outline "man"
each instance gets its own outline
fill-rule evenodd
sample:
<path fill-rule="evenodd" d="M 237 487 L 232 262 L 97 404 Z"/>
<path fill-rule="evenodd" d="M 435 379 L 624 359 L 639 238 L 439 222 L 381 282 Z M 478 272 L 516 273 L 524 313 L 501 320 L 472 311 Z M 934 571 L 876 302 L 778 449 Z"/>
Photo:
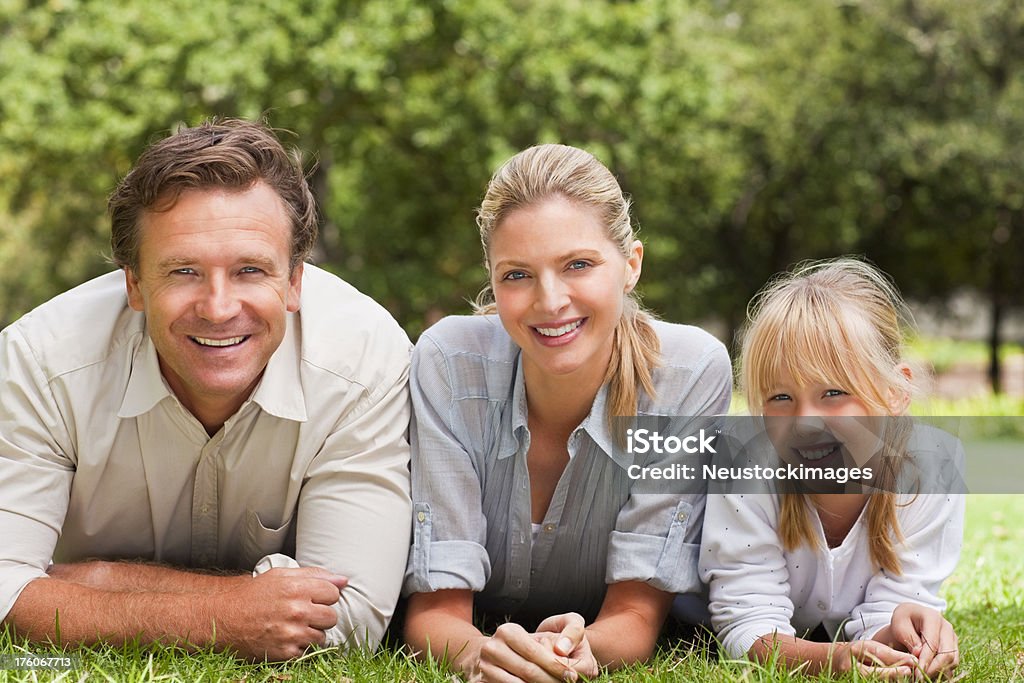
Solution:
<path fill-rule="evenodd" d="M 110 198 L 113 256 L 120 269 L 46 302 L 0 334 L 0 617 L 22 637 L 68 642 L 175 642 L 234 651 L 247 658 L 279 660 L 298 656 L 311 645 L 377 646 L 397 601 L 408 550 L 411 514 L 408 487 L 408 339 L 385 310 L 334 276 L 304 263 L 316 240 L 316 211 L 301 168 L 264 125 L 223 120 L 180 131 L 147 149 Z"/>

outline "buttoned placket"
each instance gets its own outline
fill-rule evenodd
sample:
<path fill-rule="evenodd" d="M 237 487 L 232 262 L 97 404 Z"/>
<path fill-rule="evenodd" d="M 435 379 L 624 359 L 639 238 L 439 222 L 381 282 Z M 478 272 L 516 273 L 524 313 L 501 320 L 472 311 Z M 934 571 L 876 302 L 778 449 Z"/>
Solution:
<path fill-rule="evenodd" d="M 521 427 L 522 436 L 515 458 L 514 485 L 522 494 L 510 496 L 511 508 L 509 518 L 510 525 L 509 544 L 509 576 L 511 580 L 509 584 L 512 588 L 510 599 L 517 603 L 524 602 L 529 592 L 529 582 L 522 579 L 529 576 L 532 550 L 531 514 L 529 478 L 527 459 L 531 441 L 528 429 Z M 516 500 L 526 500 L 525 505 L 516 505 Z"/>
<path fill-rule="evenodd" d="M 208 442 L 201 451 L 195 474 L 192 509 L 191 562 L 193 566 L 211 566 L 217 558 L 219 535 L 219 472 L 220 448 L 227 428 L 222 427 Z"/>
<path fill-rule="evenodd" d="M 536 575 L 548 562 L 552 553 L 555 540 L 560 524 L 573 474 L 572 470 L 579 446 L 581 428 L 577 428 L 570 436 L 567 446 L 569 461 L 562 473 L 557 484 L 537 538 L 532 547 L 530 573 L 531 577 Z"/>

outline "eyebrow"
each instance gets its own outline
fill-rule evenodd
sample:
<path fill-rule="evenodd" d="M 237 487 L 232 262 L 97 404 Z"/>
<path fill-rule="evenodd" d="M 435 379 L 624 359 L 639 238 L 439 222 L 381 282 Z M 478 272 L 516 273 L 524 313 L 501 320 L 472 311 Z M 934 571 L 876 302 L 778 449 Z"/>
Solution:
<path fill-rule="evenodd" d="M 556 262 L 563 262 L 585 258 L 595 260 L 599 260 L 603 258 L 599 251 L 590 249 L 583 249 L 568 252 L 553 259 Z M 513 259 L 506 259 L 496 263 L 493 268 L 510 267 L 520 267 L 530 265 L 526 262 Z"/>
<path fill-rule="evenodd" d="M 235 264 L 241 264 L 255 266 L 259 267 L 265 270 L 273 270 L 277 268 L 277 262 L 268 256 L 249 254 L 251 255 L 244 255 L 234 260 Z M 158 262 L 157 267 L 160 270 L 174 269 L 193 266 L 199 264 L 195 258 L 185 257 L 169 257 Z"/>
<path fill-rule="evenodd" d="M 187 257 L 172 257 L 161 260 L 157 263 L 157 267 L 159 270 L 172 269 L 195 265 L 195 260 Z"/>

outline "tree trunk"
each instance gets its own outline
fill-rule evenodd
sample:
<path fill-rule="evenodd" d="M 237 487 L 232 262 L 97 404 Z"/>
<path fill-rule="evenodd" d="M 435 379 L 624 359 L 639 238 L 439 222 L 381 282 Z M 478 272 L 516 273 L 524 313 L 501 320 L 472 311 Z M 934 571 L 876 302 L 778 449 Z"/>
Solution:
<path fill-rule="evenodd" d="M 993 394 L 1001 394 L 1001 367 L 999 353 L 999 349 L 1001 345 L 1001 329 L 1003 310 L 998 292 L 993 291 L 991 302 L 991 318 L 989 334 L 989 378 Z"/>

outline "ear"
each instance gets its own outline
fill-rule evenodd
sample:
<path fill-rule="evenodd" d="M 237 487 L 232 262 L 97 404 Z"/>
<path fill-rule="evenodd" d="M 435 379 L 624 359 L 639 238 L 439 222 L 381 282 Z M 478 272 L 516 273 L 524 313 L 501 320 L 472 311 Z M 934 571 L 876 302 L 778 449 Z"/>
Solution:
<path fill-rule="evenodd" d="M 304 263 L 300 261 L 293 269 L 289 277 L 289 281 L 286 302 L 286 310 L 293 313 L 299 311 L 301 299 L 301 289 Z"/>
<path fill-rule="evenodd" d="M 906 362 L 901 362 L 894 368 L 898 373 L 903 375 L 906 380 L 905 388 L 891 390 L 889 405 L 892 415 L 904 415 L 908 410 L 911 400 L 911 393 L 909 388 L 913 379 L 913 372 L 910 366 Z"/>
<path fill-rule="evenodd" d="M 626 279 L 625 292 L 629 293 L 635 288 L 641 274 L 643 257 L 643 244 L 638 240 L 634 240 L 630 247 L 629 254 L 626 260 Z"/>
<path fill-rule="evenodd" d="M 126 267 L 123 269 L 125 276 L 126 287 L 129 306 L 134 310 L 140 312 L 144 312 L 144 297 L 141 289 L 139 280 L 133 269 Z"/>

